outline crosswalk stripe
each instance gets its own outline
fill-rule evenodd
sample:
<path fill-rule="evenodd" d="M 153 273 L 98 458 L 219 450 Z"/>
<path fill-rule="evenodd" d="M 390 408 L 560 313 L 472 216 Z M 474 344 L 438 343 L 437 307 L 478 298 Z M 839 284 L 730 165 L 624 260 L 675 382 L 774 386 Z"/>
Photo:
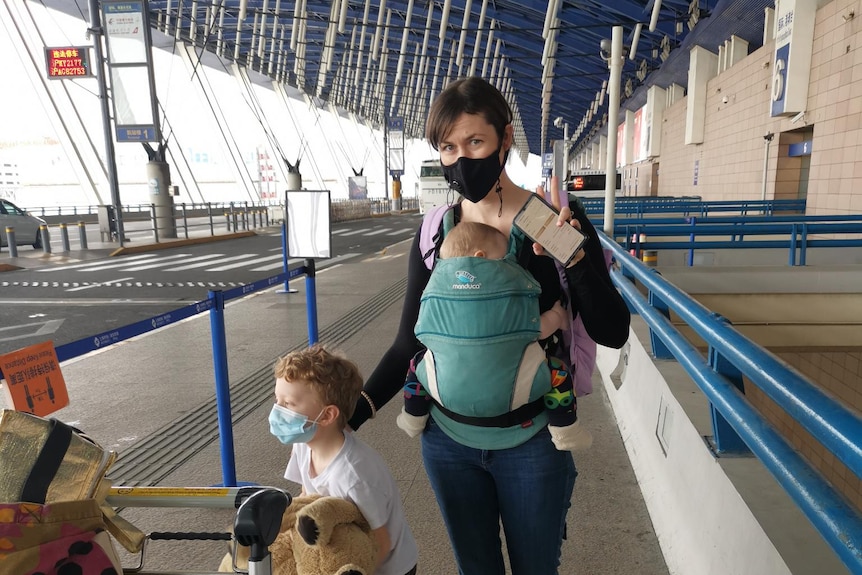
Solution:
<path fill-rule="evenodd" d="M 268 271 L 283 268 L 283 260 L 275 263 L 267 265 L 254 268 L 249 271 Z M 288 260 L 288 265 L 304 261 L 302 258 L 293 258 Z"/>
<path fill-rule="evenodd" d="M 349 231 L 341 234 L 341 237 L 350 236 L 370 231 L 372 229 L 370 228 L 361 228 L 361 229 Z"/>
<path fill-rule="evenodd" d="M 338 262 L 360 255 L 359 253 L 349 253 L 328 259 L 317 260 L 316 269 L 323 269 L 332 266 Z M 280 262 L 277 264 L 272 264 L 251 269 L 250 271 L 269 271 L 275 269 L 283 264 Z M 289 264 L 293 263 L 302 262 L 305 260 L 301 258 L 294 258 L 289 260 L 288 259 Z"/>
<path fill-rule="evenodd" d="M 224 271 L 241 267 L 250 264 L 259 263 L 276 259 L 283 257 L 280 253 L 275 255 L 269 256 L 227 265 L 223 266 L 219 266 L 214 268 L 209 268 L 204 271 Z"/>
<path fill-rule="evenodd" d="M 213 261 L 205 261 L 196 263 L 163 270 L 164 271 L 183 271 L 212 265 Z M 256 254 L 244 254 L 221 259 L 219 262 L 225 262 L 234 261 L 255 256 Z"/>
<path fill-rule="evenodd" d="M 71 265 L 47 268 L 48 269 L 38 269 L 37 272 L 43 272 L 62 271 L 95 265 L 100 262 L 89 262 L 86 263 Z M 140 255 L 136 255 L 124 257 L 124 265 L 130 261 L 156 257 L 156 254 L 142 254 Z"/>
<path fill-rule="evenodd" d="M 124 262 L 101 265 L 84 269 L 78 269 L 78 271 L 99 271 L 114 268 L 123 268 L 129 265 L 129 261 L 124 261 Z M 147 261 L 146 263 L 157 261 L 175 260 L 175 259 L 188 257 L 192 254 L 175 254 L 177 255 L 167 256 Z"/>
<path fill-rule="evenodd" d="M 152 269 L 172 265 L 177 262 L 172 261 L 168 262 L 161 261 L 154 263 L 148 263 L 144 265 L 137 266 L 123 269 L 125 271 L 138 271 Z M 209 254 L 184 260 L 184 262 L 195 262 L 203 260 L 208 260 L 207 264 L 211 264 L 213 259 L 223 256 L 225 254 Z"/>
<path fill-rule="evenodd" d="M 383 228 L 381 229 L 372 231 L 364 235 L 368 236 L 372 236 L 382 234 L 390 231 L 391 228 Z"/>
<path fill-rule="evenodd" d="M 388 233 L 385 235 L 391 236 L 398 235 L 400 234 L 409 232 L 414 231 L 414 228 L 404 228 L 397 230 Z"/>

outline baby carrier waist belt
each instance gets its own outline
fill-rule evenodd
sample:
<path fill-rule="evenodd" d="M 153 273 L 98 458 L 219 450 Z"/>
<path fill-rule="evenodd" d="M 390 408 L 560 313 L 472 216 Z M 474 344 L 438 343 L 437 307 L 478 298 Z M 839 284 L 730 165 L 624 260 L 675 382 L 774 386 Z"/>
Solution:
<path fill-rule="evenodd" d="M 544 398 L 540 397 L 532 402 L 522 405 L 514 410 L 506 413 L 495 416 L 484 417 L 468 416 L 456 413 L 448 409 L 442 405 L 432 397 L 435 406 L 445 415 L 456 422 L 481 427 L 494 427 L 505 428 L 523 424 L 539 415 L 544 409 Z"/>

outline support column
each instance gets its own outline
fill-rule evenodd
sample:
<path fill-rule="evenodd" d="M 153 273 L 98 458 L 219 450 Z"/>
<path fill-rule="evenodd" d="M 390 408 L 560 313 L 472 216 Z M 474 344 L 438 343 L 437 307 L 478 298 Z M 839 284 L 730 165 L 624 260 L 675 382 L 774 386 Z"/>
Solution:
<path fill-rule="evenodd" d="M 707 94 L 707 87 L 709 80 L 713 78 L 717 72 L 718 56 L 702 47 L 696 46 L 690 50 L 690 60 L 688 76 L 688 90 L 684 144 L 702 144 L 704 140 Z"/>
<path fill-rule="evenodd" d="M 155 206 L 155 225 L 159 238 L 177 238 L 177 232 L 173 209 L 174 205 L 173 198 L 170 194 L 170 166 L 165 162 L 151 161 L 146 164 L 146 169 L 150 203 Z"/>

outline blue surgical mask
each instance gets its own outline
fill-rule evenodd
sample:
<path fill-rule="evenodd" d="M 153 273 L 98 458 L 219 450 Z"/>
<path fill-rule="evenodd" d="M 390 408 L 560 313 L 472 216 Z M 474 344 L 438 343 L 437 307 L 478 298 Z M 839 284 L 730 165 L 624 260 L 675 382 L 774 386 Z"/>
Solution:
<path fill-rule="evenodd" d="M 313 438 L 317 430 L 317 421 L 323 412 L 323 409 L 313 421 L 309 421 L 308 417 L 275 403 L 269 416 L 270 432 L 284 444 L 306 443 Z"/>

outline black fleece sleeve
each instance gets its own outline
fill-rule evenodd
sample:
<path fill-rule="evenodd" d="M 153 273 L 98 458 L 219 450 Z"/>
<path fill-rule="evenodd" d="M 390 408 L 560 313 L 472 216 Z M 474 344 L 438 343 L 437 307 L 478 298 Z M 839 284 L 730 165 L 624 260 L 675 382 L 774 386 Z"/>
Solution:
<path fill-rule="evenodd" d="M 625 344 L 629 335 L 630 313 L 624 300 L 613 284 L 605 262 L 604 254 L 596 230 L 584 212 L 576 202 L 570 202 L 570 208 L 581 225 L 581 229 L 589 238 L 585 246 L 585 258 L 566 270 L 572 298 L 572 311 L 579 313 L 587 332 L 596 343 L 609 347 L 619 349 Z"/>
<path fill-rule="evenodd" d="M 403 387 L 411 358 L 422 348 L 415 336 L 414 330 L 418 315 L 421 295 L 430 277 L 430 272 L 425 265 L 420 255 L 419 240 L 420 234 L 418 230 L 408 255 L 408 279 L 399 327 L 395 339 L 383 356 L 375 369 L 365 382 L 364 389 L 374 403 L 377 409 L 381 408 L 400 391 Z M 353 415 L 348 423 L 354 431 L 373 415 L 365 397 L 360 397 Z"/>

